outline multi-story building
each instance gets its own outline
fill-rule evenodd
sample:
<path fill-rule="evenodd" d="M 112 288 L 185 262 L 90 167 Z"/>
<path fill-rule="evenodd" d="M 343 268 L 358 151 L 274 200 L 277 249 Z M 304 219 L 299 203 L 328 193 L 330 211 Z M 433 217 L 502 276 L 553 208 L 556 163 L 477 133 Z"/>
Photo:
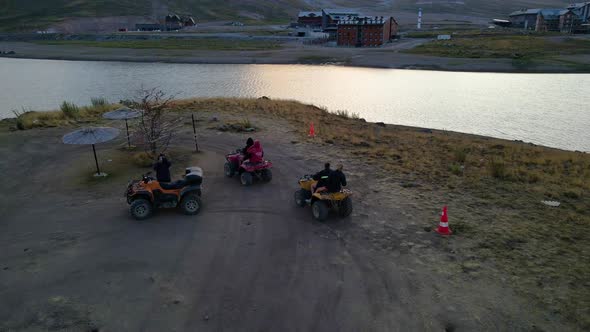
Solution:
<path fill-rule="evenodd" d="M 347 17 L 341 19 L 337 24 L 337 33 L 336 37 L 338 46 L 369 47 L 375 47 L 380 46 L 390 41 L 397 35 L 398 25 L 393 17 Z"/>

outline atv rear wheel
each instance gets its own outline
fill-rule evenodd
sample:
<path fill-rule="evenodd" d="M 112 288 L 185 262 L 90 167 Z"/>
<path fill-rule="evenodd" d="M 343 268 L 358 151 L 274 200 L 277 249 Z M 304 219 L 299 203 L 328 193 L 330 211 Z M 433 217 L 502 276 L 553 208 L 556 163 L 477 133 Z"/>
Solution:
<path fill-rule="evenodd" d="M 150 217 L 153 211 L 153 207 L 151 203 L 147 199 L 139 198 L 138 198 L 131 203 L 130 208 L 130 212 L 133 217 L 137 220 L 144 220 Z"/>
<path fill-rule="evenodd" d="M 224 166 L 224 172 L 225 176 L 230 178 L 234 176 L 235 174 L 235 170 L 231 162 L 226 162 Z"/>
<path fill-rule="evenodd" d="M 253 177 L 251 173 L 247 172 L 243 172 L 240 177 L 240 178 L 242 185 L 247 186 L 248 186 L 252 185 L 253 181 Z"/>
<path fill-rule="evenodd" d="M 340 202 L 339 209 L 339 213 L 340 217 L 344 218 L 349 216 L 352 214 L 353 208 L 352 200 L 350 197 L 346 197 L 345 199 Z"/>
<path fill-rule="evenodd" d="M 187 215 L 195 215 L 199 213 L 202 205 L 201 200 L 199 196 L 195 194 L 188 194 L 183 197 L 183 198 L 180 205 L 182 212 Z"/>
<path fill-rule="evenodd" d="M 312 205 L 312 212 L 315 219 L 321 222 L 325 221 L 328 217 L 329 211 L 329 209 L 325 202 L 324 202 L 320 200 L 316 200 Z"/>
<path fill-rule="evenodd" d="M 295 204 L 300 207 L 304 207 L 306 205 L 306 201 L 305 201 L 307 196 L 306 194 L 306 190 L 302 189 L 298 190 L 297 190 L 294 195 Z"/>
<path fill-rule="evenodd" d="M 266 182 L 270 182 L 272 179 L 272 171 L 269 169 L 263 169 L 261 172 L 261 176 L 262 180 Z"/>

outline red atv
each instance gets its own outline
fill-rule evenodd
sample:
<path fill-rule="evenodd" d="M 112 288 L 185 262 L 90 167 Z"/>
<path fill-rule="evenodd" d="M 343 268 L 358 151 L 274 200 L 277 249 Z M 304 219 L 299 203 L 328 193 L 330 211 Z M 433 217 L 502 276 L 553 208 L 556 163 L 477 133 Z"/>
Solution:
<path fill-rule="evenodd" d="M 264 160 L 263 162 L 257 163 L 244 162 L 244 155 L 240 149 L 239 149 L 234 153 L 226 155 L 226 162 L 224 166 L 224 172 L 226 176 L 230 178 L 234 176 L 236 173 L 239 174 L 242 185 L 248 186 L 253 183 L 254 178 L 261 180 L 265 182 L 270 182 L 272 179 L 272 171 L 271 173 L 272 164 L 270 161 Z"/>

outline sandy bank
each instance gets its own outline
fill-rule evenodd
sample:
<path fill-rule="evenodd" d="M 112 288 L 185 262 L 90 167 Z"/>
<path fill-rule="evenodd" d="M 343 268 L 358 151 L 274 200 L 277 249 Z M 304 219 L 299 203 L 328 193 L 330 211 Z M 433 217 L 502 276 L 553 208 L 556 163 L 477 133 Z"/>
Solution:
<path fill-rule="evenodd" d="M 74 45 L 43 45 L 25 42 L 0 42 L 0 51 L 14 51 L 15 55 L 2 55 L 5 57 L 39 59 L 97 61 L 151 62 L 210 64 L 334 64 L 364 67 L 410 69 L 422 69 L 452 71 L 493 72 L 569 73 L 587 72 L 587 67 L 574 65 L 569 62 L 547 61 L 532 64 L 525 67 L 509 59 L 478 59 L 438 57 L 407 54 L 399 52 L 425 42 L 425 40 L 403 40 L 385 48 L 373 49 L 338 48 L 304 45 L 292 42 L 285 43 L 284 48 L 276 50 L 242 51 L 167 50 L 103 48 Z"/>

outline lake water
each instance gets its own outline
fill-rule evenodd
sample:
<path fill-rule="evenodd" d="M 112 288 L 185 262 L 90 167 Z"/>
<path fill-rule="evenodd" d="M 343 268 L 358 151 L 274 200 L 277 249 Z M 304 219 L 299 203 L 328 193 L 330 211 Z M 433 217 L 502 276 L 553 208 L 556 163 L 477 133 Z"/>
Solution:
<path fill-rule="evenodd" d="M 385 69 L 373 69 L 332 66 L 276 65 L 223 65 L 59 61 L 45 60 L 0 59 L 0 118 L 11 117 L 13 109 L 55 110 L 64 99 L 81 105 L 90 104 L 90 97 L 104 97 L 111 101 L 133 98 L 141 87 L 148 88 L 157 87 L 180 98 L 191 97 L 255 97 L 266 96 L 279 99 L 292 99 L 327 107 L 330 111 L 345 110 L 357 113 L 369 121 L 442 129 L 523 141 L 571 150 L 590 151 L 590 74 L 523 74 L 465 73 Z"/>

